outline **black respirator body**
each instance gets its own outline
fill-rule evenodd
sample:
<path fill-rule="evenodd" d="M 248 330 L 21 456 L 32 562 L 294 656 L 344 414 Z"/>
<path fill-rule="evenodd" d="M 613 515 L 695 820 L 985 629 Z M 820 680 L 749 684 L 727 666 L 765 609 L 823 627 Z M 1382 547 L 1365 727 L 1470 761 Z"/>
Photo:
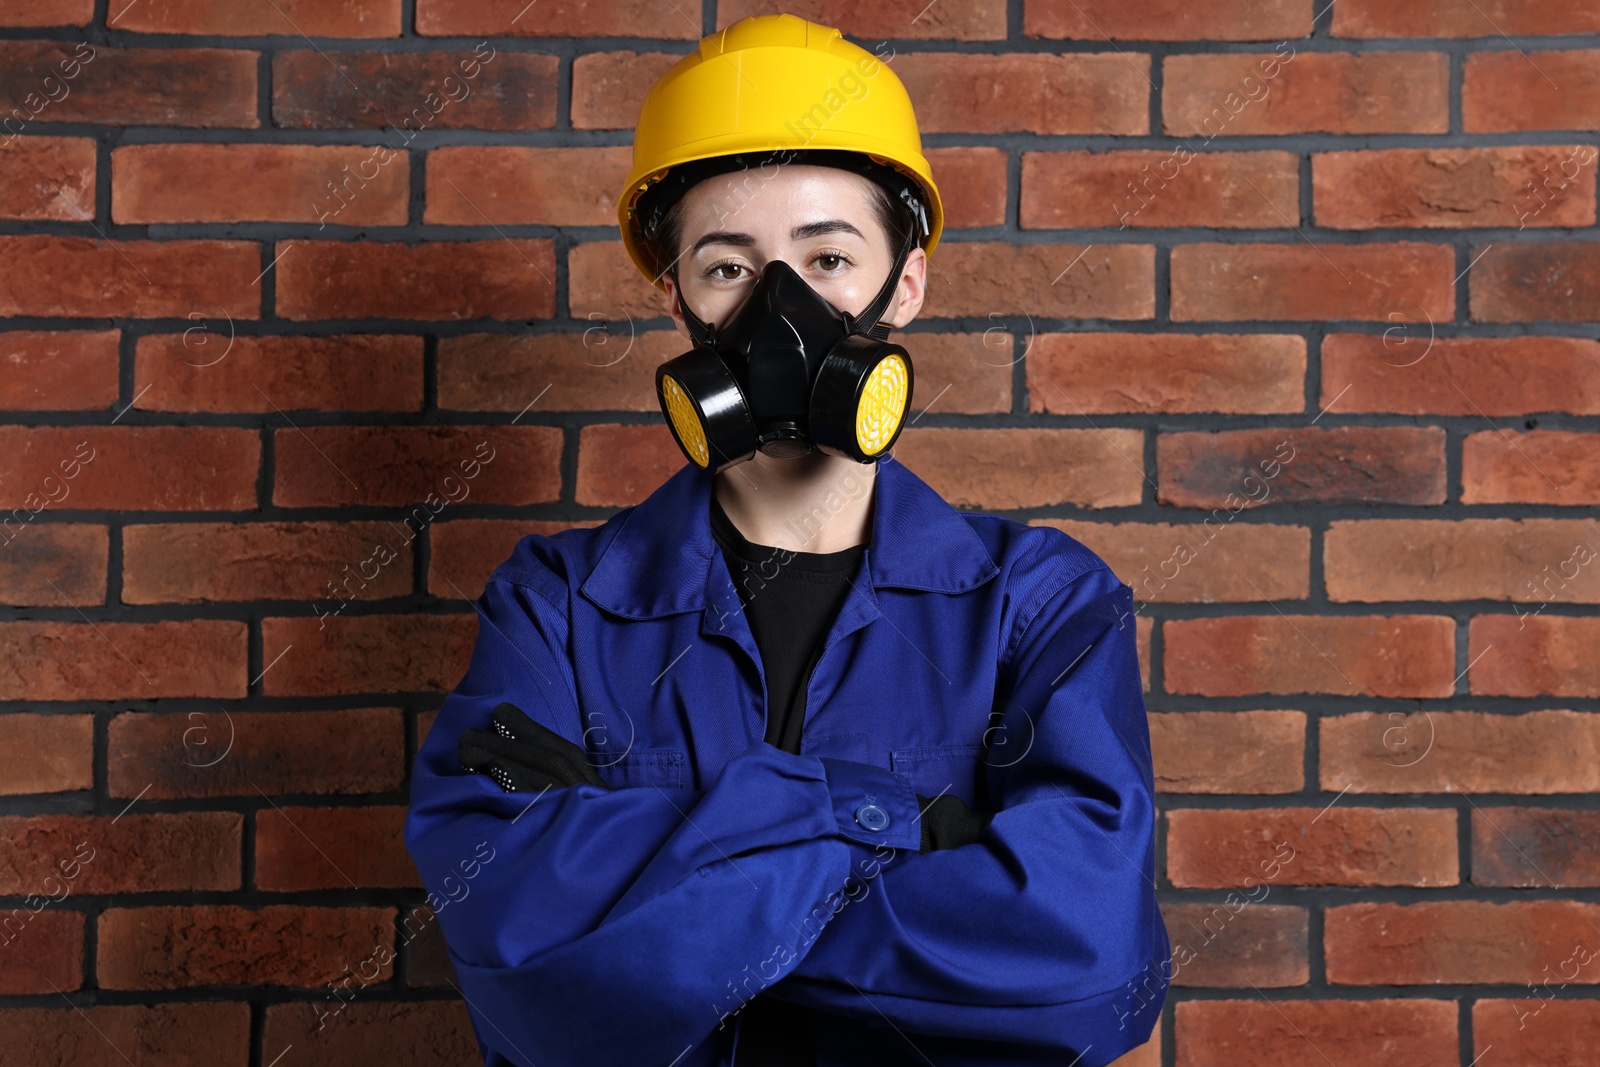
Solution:
<path fill-rule="evenodd" d="M 903 236 L 890 273 L 861 315 L 849 315 L 832 306 L 781 258 L 766 263 L 746 297 L 719 329 L 706 324 L 689 307 L 679 283 L 676 298 L 695 348 L 656 367 L 656 397 L 679 448 L 695 466 L 718 472 L 755 457 L 757 451 L 779 458 L 794 458 L 816 450 L 868 464 L 888 454 L 906 421 L 915 382 L 907 350 L 890 341 L 890 325 L 882 321 L 919 235 L 928 236 L 928 215 L 913 186 L 851 152 L 815 152 L 802 161 L 850 167 L 889 184 L 916 222 Z M 678 175 L 678 195 L 707 174 L 687 168 Z M 654 232 L 668 199 L 651 209 L 645 232 Z M 729 167 L 729 160 L 709 160 L 710 174 Z"/>
<path fill-rule="evenodd" d="M 658 399 L 677 443 L 691 462 L 716 472 L 752 458 L 757 450 L 779 459 L 804 455 L 815 449 L 863 463 L 873 463 L 890 449 L 903 426 L 913 393 L 912 362 L 904 347 L 886 340 L 890 327 L 878 321 L 899 277 L 903 256 L 873 304 L 858 317 L 838 311 L 783 260 L 769 261 L 744 301 L 720 328 L 714 330 L 692 314 L 679 297 L 696 348 L 659 366 L 656 376 Z"/>
<path fill-rule="evenodd" d="M 740 307 L 716 330 L 696 316 L 684 298 L 681 280 L 676 286 L 678 305 L 695 348 L 659 366 L 655 376 L 658 400 L 675 439 L 691 463 L 718 473 L 761 452 L 777 458 L 802 456 L 816 450 L 870 464 L 888 453 L 905 423 L 915 384 L 910 357 L 904 348 L 887 340 L 891 327 L 883 319 L 913 248 L 933 235 L 918 182 L 879 157 L 857 151 L 785 148 L 768 153 L 755 152 L 700 158 L 671 168 L 641 195 L 637 207 L 645 239 L 655 241 L 673 204 L 701 181 L 727 173 L 790 163 L 829 166 L 860 174 L 884 188 L 903 205 L 912 223 L 900 237 L 893 267 L 869 306 L 858 315 L 840 312 L 781 259 L 768 262 Z M 666 268 L 677 280 L 677 258 Z"/>

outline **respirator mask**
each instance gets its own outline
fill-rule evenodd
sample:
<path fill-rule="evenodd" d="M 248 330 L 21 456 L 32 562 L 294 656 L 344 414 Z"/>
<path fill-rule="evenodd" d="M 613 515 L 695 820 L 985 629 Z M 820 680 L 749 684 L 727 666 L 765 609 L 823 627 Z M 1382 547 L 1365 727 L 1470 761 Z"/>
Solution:
<path fill-rule="evenodd" d="M 816 450 L 870 464 L 889 452 L 904 425 L 914 387 L 911 357 L 903 347 L 887 340 L 891 327 L 882 321 L 918 232 L 914 225 L 898 253 L 894 267 L 870 305 L 859 316 L 838 311 L 782 259 L 768 262 L 743 302 L 718 329 L 710 327 L 691 312 L 678 285 L 678 301 L 695 348 L 657 367 L 657 397 L 671 432 L 690 463 L 716 473 L 753 458 L 757 450 L 776 458 L 798 457 Z M 926 217 L 916 196 L 902 195 L 927 233 Z"/>

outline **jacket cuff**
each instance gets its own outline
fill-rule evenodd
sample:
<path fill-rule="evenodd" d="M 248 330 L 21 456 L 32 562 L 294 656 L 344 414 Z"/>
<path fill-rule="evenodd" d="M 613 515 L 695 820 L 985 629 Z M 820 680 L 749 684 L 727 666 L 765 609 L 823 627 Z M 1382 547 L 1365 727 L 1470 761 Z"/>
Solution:
<path fill-rule="evenodd" d="M 886 846 L 901 852 L 918 853 L 922 842 L 922 831 L 917 798 L 908 776 L 865 763 L 831 757 L 818 757 L 823 766 L 836 820 L 841 834 L 848 840 L 874 848 Z"/>

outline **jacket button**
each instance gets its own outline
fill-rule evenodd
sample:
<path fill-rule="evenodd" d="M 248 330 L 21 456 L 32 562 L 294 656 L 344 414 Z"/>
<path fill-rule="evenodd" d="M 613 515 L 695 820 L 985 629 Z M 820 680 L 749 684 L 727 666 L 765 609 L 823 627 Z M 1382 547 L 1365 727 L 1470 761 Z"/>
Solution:
<path fill-rule="evenodd" d="M 884 830 L 890 825 L 891 820 L 889 814 L 881 807 L 874 803 L 865 803 L 855 810 L 855 819 L 857 823 L 867 830 L 876 832 Z"/>

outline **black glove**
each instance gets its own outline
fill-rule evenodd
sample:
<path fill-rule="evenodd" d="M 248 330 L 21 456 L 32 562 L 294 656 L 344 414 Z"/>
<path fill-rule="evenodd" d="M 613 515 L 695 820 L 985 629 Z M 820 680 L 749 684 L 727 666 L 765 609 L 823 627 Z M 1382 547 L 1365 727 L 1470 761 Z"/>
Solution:
<path fill-rule="evenodd" d="M 950 793 L 944 793 L 930 802 L 929 798 L 917 794 L 917 800 L 921 813 L 921 853 L 957 847 L 978 841 L 992 816 L 974 811 L 959 797 Z"/>
<path fill-rule="evenodd" d="M 584 783 L 609 788 L 589 761 L 586 751 L 538 723 L 510 702 L 501 702 L 492 714 L 492 729 L 468 729 L 461 734 L 458 743 L 458 757 L 463 769 L 490 776 L 507 792 L 539 792 L 546 788 L 559 788 Z"/>

